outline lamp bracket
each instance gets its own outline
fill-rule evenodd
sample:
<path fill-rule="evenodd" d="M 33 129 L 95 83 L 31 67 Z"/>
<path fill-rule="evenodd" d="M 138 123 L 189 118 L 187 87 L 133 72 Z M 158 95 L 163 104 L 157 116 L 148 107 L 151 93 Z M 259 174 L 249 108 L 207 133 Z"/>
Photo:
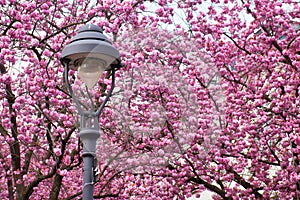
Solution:
<path fill-rule="evenodd" d="M 122 66 L 118 60 L 118 64 L 113 64 L 111 65 L 112 77 L 111 85 L 110 89 L 101 105 L 100 106 L 97 110 L 98 111 L 90 111 L 92 110 L 84 111 L 81 107 L 81 105 L 78 99 L 74 93 L 69 81 L 69 67 L 70 59 L 66 58 L 62 58 L 61 61 L 65 68 L 64 75 L 66 86 L 68 90 L 69 91 L 81 117 L 81 122 L 80 124 L 81 128 L 90 127 L 92 126 L 96 128 L 99 126 L 98 121 L 99 116 L 104 108 L 109 98 L 112 94 L 115 84 L 115 73 L 116 69 L 118 69 Z"/>

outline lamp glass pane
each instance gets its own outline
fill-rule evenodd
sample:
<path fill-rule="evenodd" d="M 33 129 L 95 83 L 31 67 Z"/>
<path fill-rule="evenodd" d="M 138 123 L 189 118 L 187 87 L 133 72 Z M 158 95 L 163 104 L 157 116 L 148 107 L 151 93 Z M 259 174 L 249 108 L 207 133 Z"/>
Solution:
<path fill-rule="evenodd" d="M 78 68 L 78 75 L 83 82 L 84 82 L 89 89 L 93 88 L 100 78 L 102 74 L 105 69 L 105 63 L 103 60 L 96 58 L 92 58 L 88 57 L 81 61 Z"/>

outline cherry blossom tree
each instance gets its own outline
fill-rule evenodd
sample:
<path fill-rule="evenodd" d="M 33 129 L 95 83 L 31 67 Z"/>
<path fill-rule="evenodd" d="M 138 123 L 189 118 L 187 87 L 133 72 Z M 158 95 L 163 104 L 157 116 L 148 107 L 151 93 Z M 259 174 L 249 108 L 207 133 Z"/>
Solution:
<path fill-rule="evenodd" d="M 74 106 L 63 82 L 63 68 L 59 61 L 62 49 L 80 26 L 90 22 L 100 26 L 120 51 L 123 68 L 117 71 L 116 87 L 110 100 L 100 117 L 101 137 L 98 143 L 98 156 L 99 168 L 95 188 L 95 199 L 185 199 L 191 196 L 200 197 L 204 190 L 212 191 L 214 199 L 298 199 L 300 194 L 299 155 L 300 144 L 299 127 L 299 80 L 300 52 L 299 44 L 300 14 L 299 2 L 291 0 L 232 0 L 126 1 L 108 0 L 90 1 L 5 1 L 0 1 L 0 148 L 0 181 L 0 199 L 80 199 L 82 186 L 82 164 L 81 153 L 82 147 L 77 135 L 79 124 Z M 99 94 L 96 100 L 100 103 L 110 85 L 110 72 L 99 81 Z"/>

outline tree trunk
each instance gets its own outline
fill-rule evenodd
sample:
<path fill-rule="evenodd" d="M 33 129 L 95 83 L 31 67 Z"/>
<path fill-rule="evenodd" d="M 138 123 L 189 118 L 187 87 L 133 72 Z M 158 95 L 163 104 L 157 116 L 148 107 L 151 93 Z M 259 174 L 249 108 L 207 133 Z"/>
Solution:
<path fill-rule="evenodd" d="M 64 177 L 58 174 L 56 174 L 54 178 L 54 180 L 50 194 L 49 200 L 57 200 L 58 198 L 62 183 L 63 178 Z"/>

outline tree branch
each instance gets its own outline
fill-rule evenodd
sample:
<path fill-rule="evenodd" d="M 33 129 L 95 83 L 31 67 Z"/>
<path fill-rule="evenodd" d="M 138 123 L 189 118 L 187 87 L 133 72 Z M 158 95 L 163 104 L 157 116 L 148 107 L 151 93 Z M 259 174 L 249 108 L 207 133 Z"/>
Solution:
<path fill-rule="evenodd" d="M 251 55 L 251 53 L 247 50 L 246 49 L 241 47 L 233 38 L 226 33 L 224 32 L 223 34 L 231 40 L 237 48 L 245 52 L 247 55 Z"/>

